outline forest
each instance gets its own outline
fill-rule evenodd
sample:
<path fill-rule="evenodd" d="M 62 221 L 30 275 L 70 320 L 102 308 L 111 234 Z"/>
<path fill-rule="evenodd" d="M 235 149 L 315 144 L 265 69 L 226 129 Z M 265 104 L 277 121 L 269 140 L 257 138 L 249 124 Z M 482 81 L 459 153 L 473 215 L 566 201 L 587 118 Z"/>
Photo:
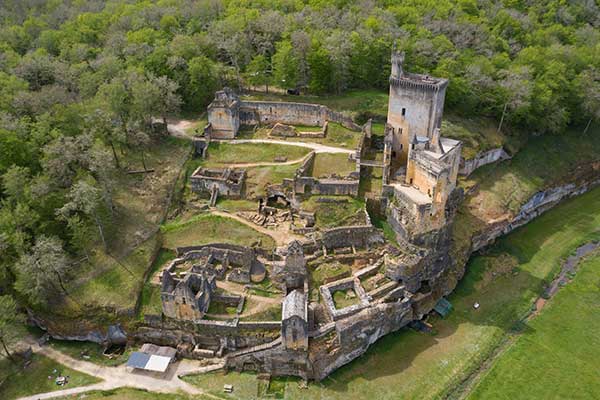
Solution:
<path fill-rule="evenodd" d="M 404 51 L 410 70 L 450 79 L 445 106 L 458 114 L 487 116 L 533 135 L 559 135 L 570 125 L 586 131 L 600 116 L 600 9 L 594 0 L 412 0 L 400 1 L 298 0 L 143 0 L 3 0 L 0 10 L 0 285 L 2 314 L 15 310 L 14 297 L 32 307 L 66 291 L 64 283 L 75 275 L 78 263 L 94 245 L 108 249 L 107 238 L 119 220 L 113 201 L 115 171 L 123 170 L 123 159 L 130 153 L 139 154 L 145 170 L 145 152 L 167 135 L 165 122 L 168 116 L 202 112 L 218 88 L 229 86 L 241 91 L 251 86 L 299 90 L 303 93 L 327 96 L 353 89 L 387 89 L 392 45 Z"/>

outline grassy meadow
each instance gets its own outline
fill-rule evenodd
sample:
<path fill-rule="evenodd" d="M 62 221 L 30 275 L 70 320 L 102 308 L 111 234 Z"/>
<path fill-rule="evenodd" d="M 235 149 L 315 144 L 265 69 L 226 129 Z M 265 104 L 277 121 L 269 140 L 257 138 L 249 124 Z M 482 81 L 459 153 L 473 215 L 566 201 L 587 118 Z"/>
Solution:
<path fill-rule="evenodd" d="M 49 358 L 39 355 L 34 355 L 31 364 L 24 368 L 12 363 L 6 358 L 0 358 L 0 398 L 4 400 L 10 400 L 42 393 L 88 385 L 100 382 L 100 380 L 96 378 L 69 368 Z M 69 376 L 69 381 L 67 385 L 63 386 L 59 386 L 54 382 L 59 372 L 64 376 Z"/>
<path fill-rule="evenodd" d="M 600 253 L 581 262 L 573 280 L 559 291 L 545 306 L 537 317 L 528 322 L 523 334 L 518 337 L 515 343 L 502 353 L 490 369 L 468 397 L 468 399 L 588 399 L 600 397 L 600 383 L 598 367 L 598 360 L 600 356 L 600 339 L 597 334 L 600 329 Z"/>
<path fill-rule="evenodd" d="M 172 250 L 178 247 L 197 245 L 220 242 L 249 246 L 259 241 L 263 247 L 270 248 L 274 248 L 275 243 L 271 237 L 264 235 L 242 223 L 233 219 L 209 214 L 201 214 L 184 221 L 178 221 L 163 225 L 161 229 L 163 236 L 163 246 L 168 249 Z"/>

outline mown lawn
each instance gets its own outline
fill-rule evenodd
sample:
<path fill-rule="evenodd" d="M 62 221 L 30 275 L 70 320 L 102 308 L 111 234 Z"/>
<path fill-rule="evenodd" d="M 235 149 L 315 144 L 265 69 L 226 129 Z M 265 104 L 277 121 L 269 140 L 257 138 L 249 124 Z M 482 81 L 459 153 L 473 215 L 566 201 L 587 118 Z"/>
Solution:
<path fill-rule="evenodd" d="M 311 286 L 318 289 L 322 285 L 323 285 L 328 278 L 338 277 L 345 273 L 347 277 L 351 275 L 352 269 L 349 265 L 335 261 L 329 263 L 321 262 L 315 263 L 313 268 L 309 268 L 309 272 L 311 279 Z"/>
<path fill-rule="evenodd" d="M 253 399 L 257 398 L 258 390 L 258 382 L 256 375 L 247 373 L 228 373 L 220 371 L 218 372 L 181 377 L 186 382 L 192 384 L 201 388 L 209 394 L 225 399 Z M 223 393 L 223 385 L 231 383 L 234 387 L 233 393 L 229 394 Z"/>
<path fill-rule="evenodd" d="M 582 262 L 573 281 L 559 291 L 545 306 L 537 317 L 527 323 L 527 329 L 507 351 L 502 354 L 468 398 L 473 399 L 588 399 L 600 397 L 600 379 L 598 367 L 600 356 L 600 292 L 598 285 L 600 281 L 600 254 Z"/>
<path fill-rule="evenodd" d="M 349 160 L 349 154 L 316 153 L 315 156 L 312 172 L 312 176 L 317 178 L 328 177 L 334 174 L 343 177 L 347 176 L 356 170 L 356 162 Z"/>
<path fill-rule="evenodd" d="M 442 398 L 480 365 L 483 360 L 510 334 L 523 330 L 522 317 L 528 313 L 534 300 L 558 270 L 563 259 L 577 247 L 595 237 L 600 239 L 600 188 L 564 203 L 499 241 L 486 256 L 475 256 L 469 263 L 467 273 L 455 291 L 449 298 L 455 309 L 446 319 L 432 319 L 436 335 L 421 334 L 407 329 L 386 336 L 373 345 L 365 355 L 338 370 L 322 382 L 310 384 L 308 389 L 301 389 L 295 382 L 287 382 L 284 395 L 290 399 L 345 399 L 350 398 L 405 399 L 433 399 Z M 239 374 L 229 373 L 228 383 L 236 384 Z M 505 260 L 514 260 L 516 268 L 505 268 Z M 212 378 L 206 377 L 201 381 L 192 382 L 201 386 Z M 250 385 L 251 380 L 243 374 L 244 385 Z M 476 310 L 472 307 L 476 301 L 482 306 Z M 593 325 L 588 334 L 597 332 Z"/>
<path fill-rule="evenodd" d="M 217 142 L 211 142 L 208 149 L 208 155 L 207 160 L 202 163 L 203 166 L 223 168 L 233 164 L 247 163 L 276 162 L 276 157 L 285 157 L 288 161 L 300 159 L 310 152 L 310 149 L 298 146 L 267 143 L 244 143 L 236 144 Z"/>
<path fill-rule="evenodd" d="M 71 369 L 51 359 L 41 355 L 34 355 L 31 364 L 25 368 L 19 367 L 11 363 L 8 359 L 4 358 L 0 359 L 0 376 L 1 380 L 0 389 L 0 398 L 4 400 L 9 400 L 41 393 L 78 387 L 93 384 L 101 381 L 91 376 Z M 59 373 L 65 376 L 69 376 L 69 383 L 64 386 L 59 386 L 54 382 Z"/>
<path fill-rule="evenodd" d="M 281 304 L 271 306 L 263 311 L 242 317 L 241 320 L 244 321 L 277 321 L 281 320 L 282 307 Z"/>
<path fill-rule="evenodd" d="M 93 400 L 154 400 L 158 399 L 163 400 L 206 400 L 214 398 L 203 395 L 199 395 L 189 396 L 181 393 L 175 394 L 160 393 L 160 394 L 139 389 L 127 388 L 120 388 L 106 391 L 96 391 L 88 392 L 78 397 L 78 399 Z M 74 399 L 73 396 L 65 396 L 57 399 L 62 400 Z"/>
<path fill-rule="evenodd" d="M 296 171 L 300 167 L 300 163 L 295 164 L 271 166 L 255 167 L 247 168 L 246 189 L 246 197 L 249 199 L 254 199 L 266 196 L 266 186 L 273 184 L 281 184 L 285 178 L 292 179 Z M 256 209 L 256 202 L 255 205 L 254 209 Z"/>
<path fill-rule="evenodd" d="M 163 247 L 170 249 L 175 249 L 178 247 L 198 245 L 221 242 L 249 246 L 259 241 L 262 247 L 272 248 L 276 245 L 272 238 L 261 233 L 234 219 L 208 214 L 201 214 L 183 222 L 175 222 L 163 225 L 161 229 L 163 236 Z"/>

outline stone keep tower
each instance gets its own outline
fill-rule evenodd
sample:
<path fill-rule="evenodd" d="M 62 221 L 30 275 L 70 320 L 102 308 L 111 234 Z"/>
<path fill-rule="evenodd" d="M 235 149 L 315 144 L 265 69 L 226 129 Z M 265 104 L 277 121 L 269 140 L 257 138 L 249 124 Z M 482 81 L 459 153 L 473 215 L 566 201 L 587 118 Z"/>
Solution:
<path fill-rule="evenodd" d="M 390 84 L 389 100 L 387 121 L 389 129 L 393 129 L 392 161 L 399 166 L 406 165 L 409 146 L 414 140 L 415 136 L 420 136 L 424 138 L 432 138 L 436 129 L 440 128 L 443 111 L 446 88 L 448 84 L 448 79 L 436 78 L 425 75 L 409 73 L 403 70 L 404 54 L 393 50 L 391 59 L 392 67 L 389 80 Z"/>

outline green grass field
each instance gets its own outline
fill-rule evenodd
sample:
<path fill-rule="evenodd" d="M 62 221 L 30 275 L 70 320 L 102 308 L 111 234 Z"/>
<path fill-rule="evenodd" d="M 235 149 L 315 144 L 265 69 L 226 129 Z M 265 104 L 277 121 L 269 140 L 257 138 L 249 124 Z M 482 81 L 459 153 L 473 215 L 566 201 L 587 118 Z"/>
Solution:
<path fill-rule="evenodd" d="M 278 321 L 281 319 L 282 307 L 281 305 L 275 305 L 271 306 L 263 311 L 250 315 L 241 318 L 241 320 L 246 321 Z"/>
<path fill-rule="evenodd" d="M 67 341 L 51 339 L 49 342 L 49 346 L 73 358 L 82 360 L 105 366 L 116 366 L 125 363 L 133 350 L 133 347 L 128 347 L 123 354 L 110 357 L 103 355 L 104 346 L 93 342 L 85 341 Z"/>
<path fill-rule="evenodd" d="M 298 146 L 267 143 L 248 143 L 234 144 L 218 142 L 211 142 L 207 151 L 208 157 L 206 161 L 202 162 L 202 165 L 208 167 L 218 167 L 222 168 L 231 164 L 248 163 L 275 162 L 277 157 L 286 157 L 289 161 L 300 159 L 309 153 L 310 149 Z"/>
<path fill-rule="evenodd" d="M 333 174 L 343 177 L 347 176 L 356 170 L 356 163 L 348 159 L 348 154 L 341 154 L 320 153 L 316 154 L 312 170 L 312 176 L 317 178 L 330 176 Z"/>
<path fill-rule="evenodd" d="M 468 398 L 473 399 L 588 399 L 600 397 L 600 381 L 598 373 L 598 359 L 600 359 L 600 338 L 597 333 L 600 329 L 600 291 L 598 287 L 600 280 L 600 254 L 596 255 L 582 262 L 572 282 L 565 286 L 547 303 L 538 316 L 527 323 L 527 329 L 508 350 L 499 357 Z"/>
<path fill-rule="evenodd" d="M 68 368 L 61 364 L 41 355 L 34 355 L 31 364 L 25 368 L 18 367 L 5 358 L 0 359 L 0 398 L 4 400 L 10 400 L 41 393 L 78 387 L 93 384 L 101 381 L 96 378 L 88 375 Z M 65 386 L 60 386 L 55 383 L 55 379 L 60 372 L 63 376 L 69 376 L 69 383 Z"/>
<path fill-rule="evenodd" d="M 285 178 L 292 179 L 296 171 L 300 167 L 300 163 L 296 164 L 272 166 L 254 167 L 248 168 L 247 172 L 246 187 L 246 197 L 250 199 L 254 199 L 266 196 L 266 186 L 270 184 L 281 184 Z M 255 205 L 254 209 L 256 209 L 256 202 Z"/>
<path fill-rule="evenodd" d="M 365 224 L 365 219 L 363 211 L 364 206 L 364 202 L 347 196 L 312 196 L 302 203 L 302 209 L 311 212 L 315 212 L 316 218 L 316 226 L 320 228 L 330 228 L 339 226 L 359 224 Z M 339 202 L 319 202 L 318 199 L 326 199 L 328 198 L 341 201 Z M 341 202 L 343 200 L 348 200 L 345 202 Z"/>
<path fill-rule="evenodd" d="M 233 219 L 209 214 L 201 214 L 183 222 L 175 222 L 163 225 L 161 229 L 163 236 L 163 247 L 170 249 L 185 246 L 199 245 L 218 242 L 230 243 L 249 246 L 260 240 L 262 247 L 272 248 L 276 245 L 272 238 L 261 233 Z"/>
<path fill-rule="evenodd" d="M 113 258 L 100 258 L 101 253 L 92 259 L 94 264 L 102 272 L 91 279 L 73 282 L 79 284 L 70 290 L 71 296 L 80 304 L 84 306 L 107 306 L 119 309 L 133 308 L 143 284 L 143 278 L 146 271 L 150 266 L 153 257 L 157 250 L 159 238 L 154 235 L 135 249 L 131 254 L 119 261 Z"/>
<path fill-rule="evenodd" d="M 163 400 L 208 400 L 214 398 L 203 395 L 198 395 L 190 396 L 183 394 L 170 394 L 150 392 L 144 390 L 129 388 L 121 388 L 105 391 L 94 391 L 86 393 L 77 397 L 69 396 L 56 398 L 60 400 L 71 400 L 75 398 L 79 399 L 94 400 L 154 400 L 158 399 Z"/>

